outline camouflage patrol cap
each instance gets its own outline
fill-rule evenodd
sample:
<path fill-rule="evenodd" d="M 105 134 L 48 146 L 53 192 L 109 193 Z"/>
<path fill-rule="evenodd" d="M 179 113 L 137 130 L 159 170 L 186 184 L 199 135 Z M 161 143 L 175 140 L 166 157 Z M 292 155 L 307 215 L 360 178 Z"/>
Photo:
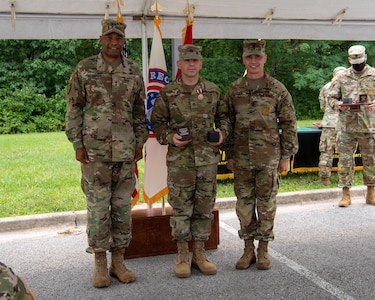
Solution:
<path fill-rule="evenodd" d="M 351 46 L 348 51 L 349 58 L 349 62 L 352 64 L 359 64 L 365 61 L 366 59 L 365 47 L 361 45 L 353 45 L 355 46 Z"/>
<path fill-rule="evenodd" d="M 179 60 L 200 59 L 201 61 L 202 57 L 201 53 L 202 47 L 190 44 L 184 44 L 186 45 L 182 45 L 178 46 L 179 56 Z"/>
<path fill-rule="evenodd" d="M 266 55 L 265 49 L 266 43 L 264 40 L 246 40 L 248 41 L 244 41 L 243 54 L 243 56 L 257 55 L 264 56 Z"/>
<path fill-rule="evenodd" d="M 101 21 L 102 27 L 102 35 L 107 35 L 111 33 L 116 33 L 122 36 L 125 36 L 125 32 L 126 24 L 123 23 L 112 19 L 104 19 Z"/>

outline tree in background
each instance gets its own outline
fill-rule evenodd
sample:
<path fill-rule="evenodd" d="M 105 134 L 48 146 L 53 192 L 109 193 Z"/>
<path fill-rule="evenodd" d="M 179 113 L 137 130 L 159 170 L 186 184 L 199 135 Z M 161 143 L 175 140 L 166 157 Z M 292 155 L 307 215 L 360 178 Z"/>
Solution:
<path fill-rule="evenodd" d="M 65 89 L 74 67 L 81 59 L 97 53 L 100 48 L 97 40 L 0 40 L 0 46 L 2 50 L 0 54 L 0 92 L 0 134 L 49 131 L 63 131 L 65 111 Z M 322 113 L 319 108 L 318 96 L 320 88 L 330 80 L 333 69 L 338 66 L 349 66 L 347 59 L 347 49 L 354 44 L 361 44 L 365 46 L 368 56 L 369 65 L 375 65 L 375 51 L 374 42 L 287 40 L 267 40 L 267 49 L 268 61 L 265 69 L 269 74 L 284 83 L 292 95 L 294 102 L 298 119 L 322 119 Z M 206 39 L 204 40 L 194 40 L 194 44 L 202 46 L 204 61 L 204 66 L 201 76 L 214 82 L 225 92 L 231 82 L 242 75 L 245 69 L 242 63 L 243 39 Z M 142 48 L 140 39 L 127 39 L 128 56 L 142 65 Z M 172 65 L 171 40 L 163 39 L 166 61 L 170 78 L 172 78 Z M 148 45 L 151 47 L 151 38 Z"/>
<path fill-rule="evenodd" d="M 375 59 L 374 42 L 332 41 L 289 40 L 267 40 L 267 58 L 266 72 L 281 81 L 287 88 L 290 92 L 293 98 L 298 120 L 309 119 L 322 119 L 322 113 L 319 107 L 318 97 L 320 88 L 331 79 L 331 75 L 334 68 L 338 66 L 344 66 L 349 67 L 347 56 L 347 50 L 351 45 L 360 43 L 366 47 L 369 59 L 370 66 Z M 243 40 L 199 40 L 194 43 L 203 46 L 204 66 L 202 76 L 218 84 L 222 91 L 226 92 L 230 82 L 241 76 L 245 69 L 242 63 Z"/>

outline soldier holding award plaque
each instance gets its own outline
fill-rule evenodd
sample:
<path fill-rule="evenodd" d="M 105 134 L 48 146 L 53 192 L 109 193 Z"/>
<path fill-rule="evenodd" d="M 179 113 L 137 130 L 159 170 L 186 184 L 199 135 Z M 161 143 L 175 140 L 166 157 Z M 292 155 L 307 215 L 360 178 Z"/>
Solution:
<path fill-rule="evenodd" d="M 338 168 L 339 180 L 338 186 L 343 189 L 342 198 L 339 202 L 339 207 L 348 207 L 351 203 L 350 189 L 353 183 L 354 174 L 353 155 L 356 149 L 357 142 L 361 153 L 363 165 L 363 183 L 367 186 L 366 201 L 367 204 L 375 205 L 375 111 L 375 69 L 367 64 L 367 56 L 365 47 L 361 45 L 354 45 L 348 49 L 348 59 L 351 66 L 333 83 L 328 96 L 328 101 L 331 107 L 339 110 L 339 114 L 337 128 L 337 149 L 339 156 Z"/>
<path fill-rule="evenodd" d="M 173 209 L 170 221 L 173 240 L 177 243 L 178 255 L 175 265 L 174 270 L 177 277 L 189 277 L 191 273 L 191 266 L 199 269 L 202 274 L 209 275 L 216 274 L 216 265 L 208 260 L 204 248 L 205 241 L 209 239 L 213 217 L 212 210 L 214 206 L 216 194 L 216 178 L 218 163 L 221 158 L 219 147 L 230 133 L 228 111 L 220 90 L 215 84 L 200 77 L 199 72 L 202 67 L 201 47 L 189 44 L 178 46 L 179 58 L 177 64 L 181 72 L 181 77 L 170 83 L 162 89 L 156 99 L 151 116 L 155 134 L 160 144 L 168 145 L 167 161 L 168 173 L 167 181 L 169 192 L 168 201 Z M 190 264 L 188 242 L 193 241 L 193 256 Z"/>

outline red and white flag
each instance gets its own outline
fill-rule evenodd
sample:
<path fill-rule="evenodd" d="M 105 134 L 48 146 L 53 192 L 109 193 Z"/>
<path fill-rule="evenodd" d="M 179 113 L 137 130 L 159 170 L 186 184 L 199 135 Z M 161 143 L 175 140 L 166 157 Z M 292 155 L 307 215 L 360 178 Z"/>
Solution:
<path fill-rule="evenodd" d="M 135 162 L 135 175 L 136 183 L 134 189 L 132 193 L 132 200 L 131 198 L 132 203 L 132 207 L 134 207 L 138 201 L 139 199 L 139 178 L 137 162 Z"/>
<path fill-rule="evenodd" d="M 153 126 L 150 120 L 151 113 L 156 98 L 160 91 L 168 82 L 168 75 L 162 43 L 162 34 L 160 29 L 161 19 L 158 17 L 154 17 L 154 32 L 150 55 L 146 105 L 146 116 L 149 127 L 150 134 L 145 146 L 145 156 L 144 179 L 143 189 L 144 191 L 144 201 L 150 206 L 157 201 L 168 194 L 167 181 L 167 170 L 166 161 L 167 145 L 160 145 L 156 139 L 155 135 L 153 132 Z"/>
<path fill-rule="evenodd" d="M 192 33 L 194 20 L 193 18 L 193 14 L 191 14 L 195 11 L 191 11 L 191 6 L 188 2 L 187 5 L 184 11 L 185 12 L 189 15 L 188 16 L 186 20 L 186 26 L 183 28 L 182 33 L 182 43 L 183 45 L 188 44 L 193 44 L 193 40 Z M 178 79 L 181 75 L 181 71 L 179 68 L 176 75 L 176 79 Z"/>

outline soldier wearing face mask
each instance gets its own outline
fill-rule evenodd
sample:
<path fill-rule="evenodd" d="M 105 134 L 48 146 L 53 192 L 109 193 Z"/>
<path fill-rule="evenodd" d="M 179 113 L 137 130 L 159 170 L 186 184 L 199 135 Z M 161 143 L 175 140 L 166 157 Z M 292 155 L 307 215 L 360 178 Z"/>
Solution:
<path fill-rule="evenodd" d="M 363 183 L 367 186 L 366 201 L 367 204 L 375 205 L 375 111 L 375 69 L 367 64 L 367 56 L 365 47 L 361 45 L 354 45 L 348 49 L 348 60 L 351 65 L 333 84 L 328 96 L 328 101 L 331 107 L 339 110 L 339 115 L 337 127 L 337 149 L 339 156 L 338 170 L 339 180 L 338 187 L 343 188 L 342 198 L 338 204 L 341 207 L 348 207 L 351 203 L 350 189 L 353 183 L 354 173 L 353 155 L 356 149 L 357 142 L 361 153 L 363 165 Z"/>

